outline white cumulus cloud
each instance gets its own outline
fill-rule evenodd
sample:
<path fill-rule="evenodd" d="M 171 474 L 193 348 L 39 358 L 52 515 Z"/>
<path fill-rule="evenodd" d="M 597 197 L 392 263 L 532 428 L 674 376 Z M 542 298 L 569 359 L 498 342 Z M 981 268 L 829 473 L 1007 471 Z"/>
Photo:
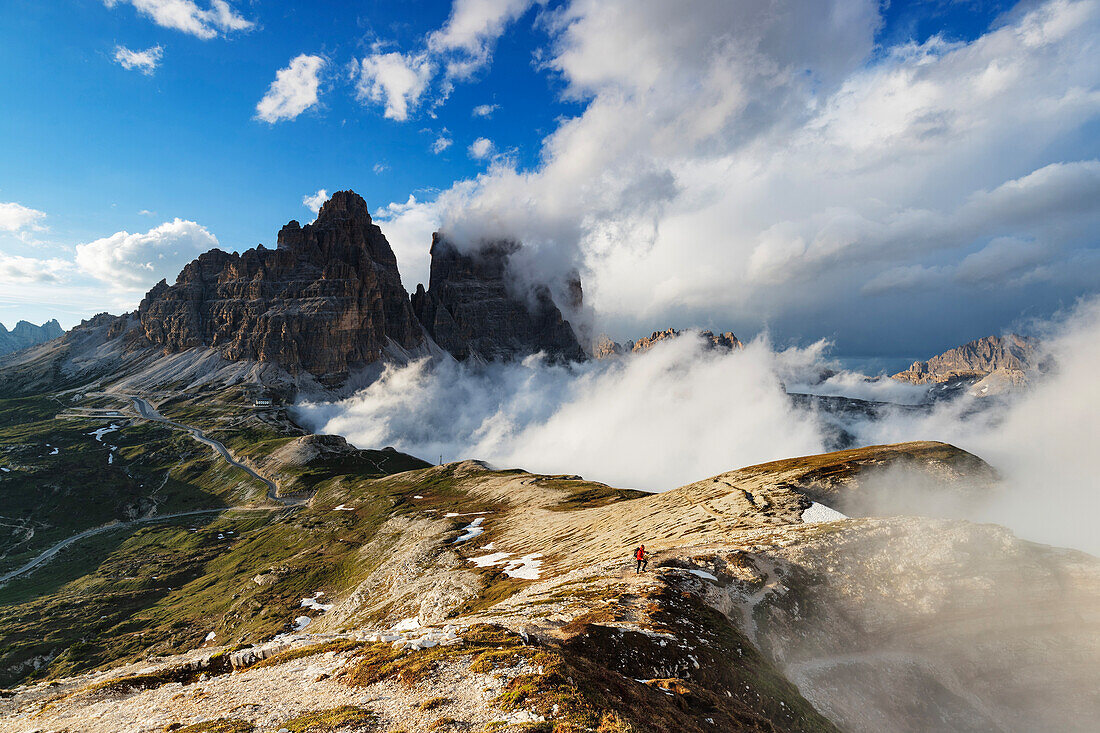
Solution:
<path fill-rule="evenodd" d="M 211 0 L 203 6 L 192 0 L 103 0 L 108 9 L 121 4 L 130 4 L 140 13 L 150 18 L 158 25 L 190 34 L 203 39 L 213 38 L 220 33 L 248 30 L 254 26 L 253 22 L 238 14 L 230 4 L 224 0 Z"/>
<path fill-rule="evenodd" d="M 152 75 L 157 67 L 163 55 L 163 50 L 161 46 L 157 45 L 144 50 L 134 50 L 118 44 L 115 48 L 114 61 L 127 70 L 137 70 L 146 75 Z"/>
<path fill-rule="evenodd" d="M 479 137 L 468 147 L 468 152 L 471 158 L 480 160 L 489 157 L 493 152 L 495 147 L 492 141 L 484 137 Z"/>
<path fill-rule="evenodd" d="M 472 115 L 476 117 L 489 117 L 499 108 L 499 104 L 484 104 L 473 107 Z"/>
<path fill-rule="evenodd" d="M 327 191 L 324 189 L 320 189 L 313 194 L 303 196 L 302 201 L 303 205 L 316 215 L 322 206 L 329 198 Z"/>
<path fill-rule="evenodd" d="M 76 246 L 75 265 L 86 273 L 118 290 L 127 291 L 143 291 L 162 278 L 173 278 L 184 265 L 202 252 L 217 246 L 218 240 L 206 228 L 194 222 L 177 218 L 170 222 L 166 222 L 144 233 L 118 232 L 110 236 Z"/>
<path fill-rule="evenodd" d="M 325 59 L 319 56 L 302 54 L 292 59 L 288 67 L 276 71 L 276 78 L 256 107 L 256 118 L 269 123 L 295 118 L 318 102 L 320 81 L 319 75 L 326 63 Z"/>
<path fill-rule="evenodd" d="M 1052 0 L 1024 3 L 972 40 L 876 45 L 882 4 L 874 0 L 754 0 L 694 3 L 691 14 L 664 0 L 573 0 L 548 16 L 551 48 L 541 63 L 561 75 L 565 96 L 585 104 L 582 114 L 564 118 L 543 142 L 539 166 L 523 169 L 504 160 L 419 205 L 459 245 L 502 236 L 523 240 L 527 272 L 563 281 L 578 269 L 602 330 L 628 335 L 671 324 L 703 323 L 753 329 L 776 323 L 805 323 L 836 330 L 858 312 L 894 313 L 900 320 L 862 319 L 843 338 L 860 331 L 897 338 L 917 322 L 989 301 L 991 288 L 974 288 L 979 266 L 990 269 L 998 252 L 1013 263 L 1001 278 L 1023 298 L 1058 295 L 1034 288 L 1078 271 L 1077 285 L 1096 275 L 1100 205 L 1095 150 L 1073 157 L 1100 111 L 1100 4 L 1094 0 Z M 1002 239 L 983 259 L 963 260 Z M 1015 306 L 997 291 L 1002 314 Z"/>
<path fill-rule="evenodd" d="M 46 214 L 41 211 L 27 207 L 15 202 L 0 202 L 0 231 L 15 232 L 24 229 L 36 227 L 39 221 L 45 218 Z"/>
<path fill-rule="evenodd" d="M 406 120 L 410 112 L 418 107 L 428 87 L 433 71 L 433 66 L 426 54 L 408 55 L 397 52 L 376 52 L 362 59 L 356 67 L 356 89 L 359 100 L 384 104 L 384 117 L 400 121 Z"/>

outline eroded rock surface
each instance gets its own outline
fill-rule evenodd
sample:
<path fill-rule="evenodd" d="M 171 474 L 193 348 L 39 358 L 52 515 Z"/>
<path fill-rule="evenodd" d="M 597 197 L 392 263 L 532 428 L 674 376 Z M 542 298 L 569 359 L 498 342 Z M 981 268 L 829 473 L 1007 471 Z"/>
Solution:
<path fill-rule="evenodd" d="M 1020 381 L 1025 373 L 1035 365 L 1037 343 L 1033 340 L 1013 334 L 1005 337 L 988 336 L 949 350 L 926 361 L 916 361 L 906 370 L 893 375 L 893 379 L 910 382 L 915 384 L 940 383 L 961 379 L 980 379 L 995 372 L 1005 372 L 1007 379 Z"/>
<path fill-rule="evenodd" d="M 373 224 L 363 199 L 351 191 L 338 192 L 322 207 L 316 221 L 303 227 L 293 220 L 279 232 L 277 250 L 256 247 L 238 255 L 215 249 L 205 253 L 184 268 L 173 286 L 163 281 L 148 293 L 137 311 L 145 338 L 170 353 L 197 347 L 211 347 L 226 359 L 276 362 L 292 373 L 305 371 L 332 383 L 345 379 L 350 368 L 379 360 L 390 341 L 406 349 L 414 349 L 424 341 L 422 331 L 414 316 L 398 272 L 396 258 L 380 229 Z"/>

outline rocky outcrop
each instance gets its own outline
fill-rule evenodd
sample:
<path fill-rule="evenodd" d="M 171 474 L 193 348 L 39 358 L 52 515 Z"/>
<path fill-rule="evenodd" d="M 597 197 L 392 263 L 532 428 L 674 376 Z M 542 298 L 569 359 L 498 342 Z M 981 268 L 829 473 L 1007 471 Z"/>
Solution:
<path fill-rule="evenodd" d="M 949 350 L 926 361 L 915 361 L 908 370 L 892 375 L 894 379 L 916 384 L 941 383 L 963 379 L 980 379 L 996 371 L 1004 371 L 1006 380 L 1019 382 L 1024 374 L 1035 365 L 1036 353 L 1036 344 L 1034 340 L 1012 334 L 1005 337 L 991 336 L 979 339 Z"/>
<path fill-rule="evenodd" d="M 57 320 L 53 319 L 38 326 L 21 319 L 10 332 L 0 323 L 0 354 L 5 354 L 17 351 L 60 337 L 64 332 Z"/>
<path fill-rule="evenodd" d="M 591 352 L 594 359 L 602 359 L 620 355 L 625 351 L 624 347 L 619 343 L 614 341 L 606 334 L 601 334 L 592 345 Z"/>
<path fill-rule="evenodd" d="M 515 242 L 501 241 L 488 243 L 475 253 L 463 252 L 437 233 L 433 238 L 429 284 L 426 290 L 421 283 L 412 297 L 412 305 L 418 319 L 435 343 L 458 359 L 505 360 L 542 351 L 555 360 L 583 360 L 585 355 L 569 323 L 553 300 L 548 288 L 539 285 L 526 295 L 517 291 L 507 272 L 509 258 L 520 248 Z M 580 298 L 580 285 L 577 281 L 573 287 L 578 302 Z"/>
<path fill-rule="evenodd" d="M 677 338 L 685 333 L 696 333 L 709 348 L 730 350 L 743 348 L 743 343 L 731 332 L 716 334 L 709 330 L 691 331 L 670 328 L 662 331 L 654 331 L 650 336 L 641 338 L 636 341 L 627 341 L 624 345 L 615 342 L 605 335 L 601 335 L 593 345 L 593 357 L 598 358 L 606 358 L 629 352 L 638 353 L 647 351 L 658 343 Z"/>
<path fill-rule="evenodd" d="M 663 331 L 655 331 L 650 336 L 642 338 L 635 342 L 628 342 L 627 346 L 631 352 L 642 352 L 647 351 L 658 343 L 667 340 L 674 339 L 682 335 L 684 331 L 670 328 Z M 728 350 L 743 348 L 743 343 L 731 332 L 726 332 L 716 335 L 710 329 L 696 332 L 710 348 L 720 348 Z"/>
<path fill-rule="evenodd" d="M 379 360 L 390 342 L 410 350 L 423 344 L 423 332 L 415 318 L 399 274 L 395 255 L 379 228 L 372 223 L 365 201 L 352 191 L 337 192 L 321 209 L 316 221 L 303 227 L 293 220 L 279 232 L 277 250 L 266 249 L 262 245 L 239 254 L 213 249 L 187 265 L 172 286 L 162 281 L 149 292 L 137 310 L 144 337 L 170 353 L 197 347 L 213 347 L 224 359 L 276 362 L 292 374 L 310 372 L 323 383 L 343 382 L 351 368 Z"/>

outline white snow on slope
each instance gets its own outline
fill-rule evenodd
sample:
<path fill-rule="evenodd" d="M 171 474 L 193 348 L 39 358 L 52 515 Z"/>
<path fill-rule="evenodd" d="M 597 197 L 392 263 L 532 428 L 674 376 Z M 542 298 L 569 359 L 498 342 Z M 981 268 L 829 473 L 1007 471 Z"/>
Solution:
<path fill-rule="evenodd" d="M 479 517 L 470 524 L 463 528 L 464 533 L 457 538 L 453 543 L 458 543 L 467 541 L 483 533 L 484 532 L 484 528 L 480 526 L 484 520 L 484 517 Z"/>
<path fill-rule="evenodd" d="M 823 523 L 837 521 L 847 519 L 847 516 L 831 508 L 819 503 L 814 502 L 810 507 L 803 511 L 801 518 L 803 523 Z"/>
<path fill-rule="evenodd" d="M 533 553 L 510 560 L 506 559 L 513 554 L 508 552 L 498 552 L 491 554 L 468 559 L 479 567 L 488 567 L 502 565 L 504 574 L 513 578 L 532 580 L 540 579 L 541 553 Z"/>
<path fill-rule="evenodd" d="M 687 569 L 687 572 L 701 578 L 717 582 L 718 578 L 714 575 L 708 572 L 702 570 L 694 569 Z"/>
<path fill-rule="evenodd" d="M 331 610 L 334 606 L 334 604 L 326 604 L 319 602 L 319 598 L 324 595 L 324 592 L 318 591 L 312 597 L 302 598 L 300 606 L 303 607 L 323 612 Z"/>
<path fill-rule="evenodd" d="M 107 427 L 100 428 L 87 434 L 94 436 L 97 442 L 103 442 L 103 436 L 114 431 L 118 430 L 120 426 L 117 424 L 112 423 Z"/>

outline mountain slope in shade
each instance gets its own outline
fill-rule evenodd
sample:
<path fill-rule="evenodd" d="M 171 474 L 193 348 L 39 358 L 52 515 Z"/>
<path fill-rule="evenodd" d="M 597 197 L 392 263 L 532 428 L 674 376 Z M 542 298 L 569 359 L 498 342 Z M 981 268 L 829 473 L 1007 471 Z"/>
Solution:
<path fill-rule="evenodd" d="M 538 286 L 528 295 L 514 292 L 507 273 L 509 259 L 520 247 L 514 242 L 492 242 L 473 252 L 462 252 L 445 238 L 437 234 L 433 237 L 429 286 L 419 285 L 412 297 L 413 307 L 420 321 L 436 343 L 460 360 L 472 358 L 488 361 L 514 358 L 540 351 L 558 360 L 583 360 L 585 355 L 569 322 L 565 319 L 545 286 Z M 576 281 L 573 288 L 578 306 L 581 298 L 580 282 Z"/>
<path fill-rule="evenodd" d="M 0 354 L 12 353 L 62 336 L 64 331 L 55 318 L 37 326 L 21 319 L 10 332 L 0 323 Z"/>

